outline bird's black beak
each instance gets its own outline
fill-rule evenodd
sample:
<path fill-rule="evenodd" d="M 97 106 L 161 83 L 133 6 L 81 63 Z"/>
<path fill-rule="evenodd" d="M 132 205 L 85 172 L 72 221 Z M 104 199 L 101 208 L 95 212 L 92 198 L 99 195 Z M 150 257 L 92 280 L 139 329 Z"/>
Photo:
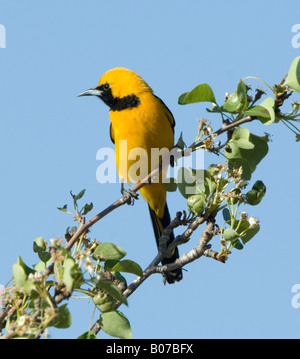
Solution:
<path fill-rule="evenodd" d="M 102 93 L 102 91 L 98 88 L 94 88 L 83 92 L 78 95 L 77 96 L 77 97 L 86 96 L 96 96 L 100 97 Z"/>

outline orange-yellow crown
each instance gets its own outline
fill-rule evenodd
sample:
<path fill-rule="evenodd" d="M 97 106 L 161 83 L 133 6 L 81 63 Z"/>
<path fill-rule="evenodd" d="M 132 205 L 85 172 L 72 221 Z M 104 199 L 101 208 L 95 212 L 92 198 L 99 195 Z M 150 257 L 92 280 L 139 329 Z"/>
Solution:
<path fill-rule="evenodd" d="M 105 83 L 109 83 L 112 93 L 113 97 L 118 97 L 120 98 L 134 94 L 137 95 L 143 92 L 153 92 L 151 88 L 148 85 L 138 74 L 133 71 L 123 68 L 115 68 L 106 72 L 101 78 L 99 82 L 98 86 L 104 85 Z"/>

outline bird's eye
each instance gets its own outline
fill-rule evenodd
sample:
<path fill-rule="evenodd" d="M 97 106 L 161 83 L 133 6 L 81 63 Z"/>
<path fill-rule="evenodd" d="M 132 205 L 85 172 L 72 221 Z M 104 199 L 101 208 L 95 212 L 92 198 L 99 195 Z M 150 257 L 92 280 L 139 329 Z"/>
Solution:
<path fill-rule="evenodd" d="M 110 87 L 111 86 L 107 83 L 106 82 L 103 86 L 103 89 L 107 91 Z"/>

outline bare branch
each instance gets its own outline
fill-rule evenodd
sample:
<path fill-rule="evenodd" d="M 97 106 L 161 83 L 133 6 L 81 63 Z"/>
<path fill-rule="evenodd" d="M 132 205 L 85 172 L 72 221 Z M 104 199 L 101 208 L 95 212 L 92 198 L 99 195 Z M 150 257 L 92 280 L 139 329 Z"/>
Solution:
<path fill-rule="evenodd" d="M 214 218 L 210 218 L 207 222 L 208 222 L 207 226 L 203 232 L 197 247 L 191 250 L 186 254 L 184 254 L 174 262 L 172 263 L 161 266 L 157 266 L 153 268 L 150 268 L 151 272 L 156 273 L 160 273 L 162 274 L 167 271 L 171 271 L 176 269 L 181 268 L 199 258 L 204 255 L 204 252 L 208 249 L 207 246 L 209 242 L 212 238 L 214 234 L 213 234 L 215 222 Z"/>
<path fill-rule="evenodd" d="M 225 263 L 227 259 L 227 255 L 223 255 L 218 252 L 211 250 L 210 247 L 206 249 L 203 254 L 205 256 L 214 259 L 223 263 Z"/>

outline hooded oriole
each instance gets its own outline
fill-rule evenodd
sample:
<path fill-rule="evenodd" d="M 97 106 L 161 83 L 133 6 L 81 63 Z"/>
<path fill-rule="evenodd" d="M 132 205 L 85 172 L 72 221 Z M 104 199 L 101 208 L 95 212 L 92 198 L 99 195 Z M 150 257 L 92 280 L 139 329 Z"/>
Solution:
<path fill-rule="evenodd" d="M 154 95 L 153 91 L 143 79 L 134 72 L 123 68 L 115 68 L 105 73 L 100 80 L 97 87 L 81 93 L 79 96 L 90 95 L 94 95 L 100 98 L 110 109 L 110 136 L 112 141 L 115 145 L 117 167 L 120 178 L 130 182 L 128 170 L 137 160 L 128 157 L 131 150 L 138 148 L 143 148 L 148 156 L 147 163 L 147 174 L 150 173 L 150 163 L 153 170 L 153 160 L 151 164 L 151 149 L 155 148 L 159 149 L 166 148 L 170 150 L 174 147 L 174 131 L 175 121 L 173 115 L 161 99 Z M 148 203 L 151 218 L 157 243 L 165 227 L 169 225 L 170 221 L 170 217 L 166 201 L 166 192 L 160 183 L 152 183 L 141 188 L 140 192 L 143 197 Z M 165 277 L 168 283 L 173 283 L 182 279 L 182 271 L 179 269 L 167 273 Z M 178 257 L 178 248 L 162 260 L 162 264 L 173 263 Z M 120 146 L 121 141 L 127 140 L 125 147 Z M 172 232 L 168 244 L 175 238 Z M 125 159 L 126 163 L 120 163 L 119 159 Z M 154 166 L 159 164 L 158 158 Z M 135 182 L 139 181 L 132 178 Z"/>

